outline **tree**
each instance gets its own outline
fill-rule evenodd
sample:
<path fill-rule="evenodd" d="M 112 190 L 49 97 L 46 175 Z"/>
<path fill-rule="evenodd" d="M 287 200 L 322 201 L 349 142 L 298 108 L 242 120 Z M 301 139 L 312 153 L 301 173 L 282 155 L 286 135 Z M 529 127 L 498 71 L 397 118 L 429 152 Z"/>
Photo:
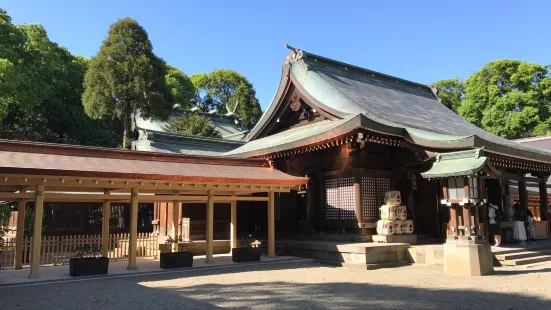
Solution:
<path fill-rule="evenodd" d="M 464 97 L 464 92 L 463 81 L 457 77 L 453 79 L 446 79 L 436 82 L 431 85 L 437 89 L 437 94 L 442 104 L 449 108 L 451 110 L 457 113 L 458 110 Z"/>
<path fill-rule="evenodd" d="M 34 34 L 34 25 L 20 27 L 11 23 L 11 19 L 5 10 L 0 9 L 0 120 L 3 120 L 8 114 L 10 105 L 17 105 L 20 109 L 28 110 L 38 103 L 49 94 L 50 90 L 47 84 L 44 84 L 39 73 L 42 66 L 38 60 L 34 52 L 37 47 L 28 40 L 27 33 Z"/>
<path fill-rule="evenodd" d="M 551 79 L 549 67 L 515 60 L 499 60 L 487 64 L 479 71 L 469 77 L 464 83 L 465 91 L 465 98 L 458 111 L 463 118 L 484 129 L 499 136 L 510 139 L 532 136 L 549 130 L 549 124 L 551 96 Z"/>
<path fill-rule="evenodd" d="M 238 102 L 239 104 L 236 111 L 243 121 L 244 128 L 252 128 L 257 123 L 261 116 L 262 112 L 253 86 L 243 75 L 231 70 L 214 70 L 210 74 L 202 73 L 192 75 L 190 79 L 197 91 L 198 105 L 202 110 L 216 109 L 218 113 L 226 114 L 229 108 L 232 112 Z"/>
<path fill-rule="evenodd" d="M 2 47 L 3 54 L 11 58 L 10 53 L 17 56 L 17 61 L 9 61 L 14 76 L 11 80 L 16 86 L 12 88 L 7 87 L 7 96 L 0 95 L 0 100 L 5 112 L 1 120 L 0 138 L 89 145 L 114 146 L 113 132 L 105 128 L 111 128 L 106 122 L 92 120 L 85 114 L 81 101 L 83 88 L 82 84 L 87 64 L 87 60 L 79 56 L 73 56 L 64 48 L 49 40 L 45 29 L 40 25 L 30 25 L 16 26 L 12 25 L 11 36 L 19 35 L 20 39 L 16 40 L 0 40 Z M 0 88 L 7 84 L 0 82 Z M 6 22 L 0 26 L 6 28 Z"/>
<path fill-rule="evenodd" d="M 196 96 L 196 91 L 193 84 L 189 78 L 180 70 L 169 65 L 167 65 L 167 72 L 165 76 L 165 80 L 168 87 L 171 95 L 171 99 L 170 99 L 173 104 L 179 104 L 181 108 L 189 108 L 196 104 L 197 99 Z"/>
<path fill-rule="evenodd" d="M 123 135 L 123 147 L 128 148 L 133 132 L 133 115 L 138 109 L 144 118 L 166 119 L 170 116 L 172 105 L 170 98 L 171 94 L 165 80 L 167 73 L 166 65 L 163 60 L 154 55 L 152 45 L 145 30 L 134 20 L 129 17 L 118 21 L 111 25 L 107 38 L 103 42 L 97 55 L 91 59 L 84 80 L 84 92 L 82 99 L 86 113 L 91 117 L 95 119 L 118 118 L 122 120 L 124 126 Z"/>
<path fill-rule="evenodd" d="M 168 125 L 166 129 L 168 132 L 191 135 L 197 136 L 210 137 L 221 138 L 220 134 L 214 127 L 211 121 L 200 115 L 195 113 L 190 113 L 183 116 L 179 116 L 172 118 Z"/>

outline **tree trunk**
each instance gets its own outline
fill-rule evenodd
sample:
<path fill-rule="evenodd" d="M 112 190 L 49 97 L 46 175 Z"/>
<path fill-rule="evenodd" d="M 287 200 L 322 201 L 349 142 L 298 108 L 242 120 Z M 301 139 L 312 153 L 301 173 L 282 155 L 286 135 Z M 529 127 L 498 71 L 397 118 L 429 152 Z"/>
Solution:
<path fill-rule="evenodd" d="M 127 149 L 126 144 L 128 129 L 128 118 L 129 118 L 126 112 L 125 111 L 123 118 L 123 134 L 122 149 Z"/>
<path fill-rule="evenodd" d="M 132 113 L 131 109 L 126 109 L 124 116 L 124 121 L 123 142 L 123 149 L 130 149 L 133 135 L 133 131 L 132 128 L 134 127 L 132 123 L 133 123 Z"/>

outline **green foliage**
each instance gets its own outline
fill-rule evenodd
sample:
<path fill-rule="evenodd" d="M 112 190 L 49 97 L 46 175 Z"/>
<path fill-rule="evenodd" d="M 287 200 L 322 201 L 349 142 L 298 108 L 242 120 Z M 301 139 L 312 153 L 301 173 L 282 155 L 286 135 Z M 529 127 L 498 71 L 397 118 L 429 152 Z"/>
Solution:
<path fill-rule="evenodd" d="M 536 64 L 513 60 L 499 60 L 487 64 L 480 70 L 472 75 L 461 85 L 461 81 L 457 79 L 439 81 L 433 85 L 438 89 L 442 103 L 449 107 L 465 119 L 483 129 L 504 138 L 510 139 L 549 134 L 551 127 L 551 72 L 550 68 Z"/>
<path fill-rule="evenodd" d="M 42 98 L 46 97 L 50 94 L 51 90 L 40 75 L 43 68 L 42 61 L 45 61 L 37 51 L 42 47 L 37 41 L 35 37 L 44 33 L 40 26 L 35 25 L 17 26 L 11 23 L 11 19 L 5 11 L 0 9 L 0 120 L 4 119 L 7 115 L 9 110 L 9 105 L 16 104 L 23 109 L 29 109 L 40 102 Z"/>
<path fill-rule="evenodd" d="M 73 257 L 75 258 L 96 257 L 100 257 L 102 253 L 102 247 L 94 245 L 85 245 L 81 246 L 77 246 L 73 251 Z"/>
<path fill-rule="evenodd" d="M 10 206 L 6 204 L 2 204 L 4 205 L 0 205 L 0 249 L 1 247 L 4 239 L 3 238 L 9 231 L 10 230 L 9 223 L 12 211 Z"/>
<path fill-rule="evenodd" d="M 551 99 L 551 84 L 549 68 L 536 64 L 513 60 L 500 60 L 486 64 L 481 70 L 474 74 L 465 81 L 465 99 L 459 110 L 459 114 L 464 118 L 490 132 L 502 137 L 510 139 L 531 136 L 536 131 L 543 132 L 542 123 L 546 123 L 550 115 L 549 106 Z"/>
<path fill-rule="evenodd" d="M 238 248 L 257 248 L 260 243 L 259 241 L 252 236 L 252 234 L 250 234 L 246 237 L 239 238 L 237 244 Z"/>
<path fill-rule="evenodd" d="M 166 65 L 163 60 L 154 55 L 152 45 L 145 30 L 134 20 L 129 17 L 118 21 L 111 25 L 107 38 L 103 42 L 97 55 L 91 59 L 84 80 L 85 90 L 82 98 L 86 113 L 94 119 L 102 119 L 117 118 L 122 120 L 124 124 L 123 145 L 127 145 L 126 140 L 132 136 L 132 116 L 138 109 L 144 118 L 168 119 L 172 109 L 171 94 L 165 80 L 167 73 Z"/>
<path fill-rule="evenodd" d="M 179 104 L 181 108 L 189 109 L 195 104 L 197 100 L 196 93 L 194 86 L 189 78 L 180 70 L 169 65 L 167 65 L 167 72 L 165 76 L 165 80 L 167 85 L 170 90 L 171 102 L 175 104 Z"/>
<path fill-rule="evenodd" d="M 91 120 L 85 113 L 81 103 L 82 85 L 87 60 L 79 56 L 73 56 L 64 48 L 50 41 L 42 25 L 30 25 L 18 26 L 11 24 L 9 17 L 4 11 L 0 11 L 0 120 L 2 124 L 0 131 L 0 138 L 76 144 L 111 146 L 116 146 L 113 134 L 122 127 L 115 123 Z"/>
<path fill-rule="evenodd" d="M 463 81 L 457 77 L 453 79 L 449 79 L 441 80 L 431 85 L 437 89 L 437 93 L 441 103 L 447 107 L 451 110 L 457 113 L 459 107 L 464 96 L 464 92 Z"/>
<path fill-rule="evenodd" d="M 190 79 L 197 91 L 197 105 L 201 110 L 206 111 L 212 109 L 216 109 L 218 113 L 225 114 L 228 112 L 228 108 L 233 111 L 237 103 L 239 104 L 236 111 L 242 120 L 244 128 L 253 128 L 260 118 L 262 113 L 260 105 L 256 97 L 256 93 L 252 85 L 243 75 L 231 70 L 215 70 L 209 74 L 203 73 L 191 75 Z"/>
<path fill-rule="evenodd" d="M 169 124 L 166 129 L 168 132 L 198 136 L 220 138 L 221 136 L 219 132 L 215 129 L 211 121 L 200 115 L 196 113 L 190 113 L 183 116 L 178 116 L 174 117 L 170 120 Z"/>

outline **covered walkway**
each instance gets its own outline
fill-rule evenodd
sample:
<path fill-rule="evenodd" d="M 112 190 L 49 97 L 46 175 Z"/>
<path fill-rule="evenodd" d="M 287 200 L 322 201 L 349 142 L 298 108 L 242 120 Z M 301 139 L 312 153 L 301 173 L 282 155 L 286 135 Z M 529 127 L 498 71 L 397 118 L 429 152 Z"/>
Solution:
<path fill-rule="evenodd" d="M 130 202 L 130 232 L 127 269 L 136 270 L 138 202 L 183 202 L 204 203 L 207 210 L 206 229 L 206 250 L 205 263 L 213 263 L 213 241 L 214 204 L 220 202 L 231 203 L 231 246 L 236 247 L 236 217 L 237 201 L 253 201 L 266 202 L 268 209 L 268 256 L 275 257 L 274 192 L 288 192 L 307 182 L 306 178 L 290 176 L 272 168 L 266 159 L 240 159 L 139 152 L 112 149 L 40 143 L 0 140 L 0 201 L 12 201 L 18 204 L 15 269 L 22 269 L 22 248 L 26 201 L 34 201 L 32 240 L 41 240 L 44 202 L 103 202 L 103 252 L 108 250 L 109 222 L 110 202 Z M 29 278 L 40 277 L 40 243 L 32 243 Z M 177 223 L 173 227 L 173 236 L 180 235 Z M 178 217 L 174 215 L 173 220 L 177 221 Z"/>

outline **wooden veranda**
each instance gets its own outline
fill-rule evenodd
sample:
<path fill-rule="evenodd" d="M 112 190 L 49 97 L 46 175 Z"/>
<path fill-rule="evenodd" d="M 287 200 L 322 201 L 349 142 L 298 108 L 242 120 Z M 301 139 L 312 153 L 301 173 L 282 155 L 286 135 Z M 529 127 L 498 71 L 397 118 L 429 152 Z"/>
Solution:
<path fill-rule="evenodd" d="M 206 262 L 213 262 L 213 211 L 215 203 L 231 203 L 231 245 L 236 248 L 236 217 L 237 201 L 254 201 L 267 202 L 268 212 L 268 256 L 275 256 L 274 192 L 288 192 L 307 182 L 306 178 L 294 177 L 273 169 L 266 160 L 252 159 L 239 159 L 138 152 L 98 148 L 0 140 L 0 201 L 18 202 L 15 261 L 15 269 L 21 269 L 25 207 L 27 201 L 34 201 L 33 240 L 41 240 L 43 209 L 44 202 L 103 202 L 103 220 L 102 239 L 104 255 L 108 248 L 109 228 L 108 221 L 111 202 L 130 203 L 130 232 L 128 255 L 128 269 L 136 269 L 138 202 L 205 203 L 207 211 L 206 226 Z M 31 265 L 29 277 L 39 277 L 40 242 L 34 242 L 31 247 Z M 173 222 L 173 236 L 179 236 L 178 224 Z M 178 216 L 173 216 L 173 221 L 178 221 Z"/>

